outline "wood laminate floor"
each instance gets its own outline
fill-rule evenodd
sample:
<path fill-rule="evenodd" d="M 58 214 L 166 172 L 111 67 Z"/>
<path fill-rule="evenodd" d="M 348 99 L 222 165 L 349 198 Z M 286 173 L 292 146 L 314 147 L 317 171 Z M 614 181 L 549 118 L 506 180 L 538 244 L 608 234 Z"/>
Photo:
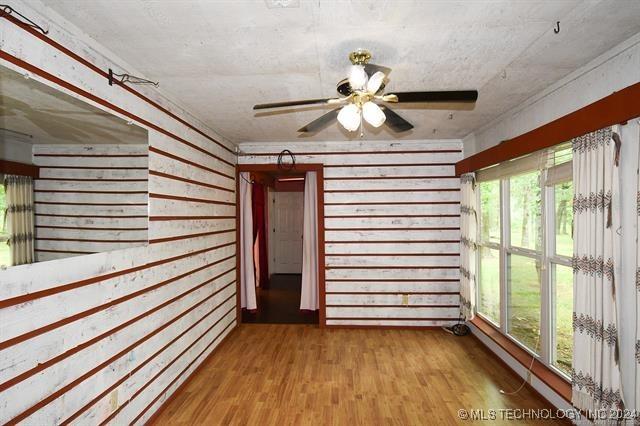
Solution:
<path fill-rule="evenodd" d="M 456 337 L 438 330 L 321 329 L 312 325 L 242 324 L 228 338 L 187 384 L 155 419 L 155 425 L 206 425 L 231 424 L 246 425 L 377 425 L 528 424 L 521 421 L 493 421 L 473 422 L 460 420 L 457 413 L 461 409 L 550 408 L 546 402 L 525 386 L 517 395 L 502 395 L 498 389 L 512 390 L 520 386 L 520 379 L 505 368 L 472 336 Z"/>

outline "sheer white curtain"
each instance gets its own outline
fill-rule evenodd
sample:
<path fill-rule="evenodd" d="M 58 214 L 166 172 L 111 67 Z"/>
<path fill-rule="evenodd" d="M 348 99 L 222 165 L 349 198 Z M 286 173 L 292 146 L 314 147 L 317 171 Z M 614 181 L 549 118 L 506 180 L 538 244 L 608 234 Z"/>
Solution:
<path fill-rule="evenodd" d="M 316 172 L 307 172 L 305 178 L 304 201 L 303 244 L 302 281 L 300 310 L 319 310 L 318 264 L 318 246 L 317 223 L 318 223 L 317 210 L 318 203 L 317 196 L 317 177 Z"/>
<path fill-rule="evenodd" d="M 252 190 L 250 180 L 250 173 L 246 172 L 241 172 L 239 181 L 240 201 L 240 235 L 240 265 L 241 297 L 241 307 L 251 310 L 257 310 L 255 280 L 254 251 L 252 205 Z"/>
<path fill-rule="evenodd" d="M 34 215 L 33 182 L 32 178 L 27 176 L 9 175 L 5 175 L 4 182 L 7 209 L 6 218 L 7 231 L 9 235 L 8 242 L 10 249 L 11 265 L 29 264 L 34 262 Z"/>
<path fill-rule="evenodd" d="M 466 320 L 473 319 L 474 315 L 476 298 L 476 264 L 477 210 L 476 205 L 477 201 L 475 187 L 476 189 L 475 177 L 475 173 L 469 173 L 461 176 L 461 225 L 460 266 L 461 284 L 460 295 L 461 317 Z"/>
<path fill-rule="evenodd" d="M 619 138 L 611 128 L 607 128 L 573 139 L 574 219 L 574 307 L 573 320 L 574 338 L 572 384 L 572 402 L 577 408 L 586 410 L 615 409 L 623 407 L 619 361 L 619 341 L 615 290 L 619 275 L 620 236 L 617 231 L 620 225 L 618 164 Z"/>

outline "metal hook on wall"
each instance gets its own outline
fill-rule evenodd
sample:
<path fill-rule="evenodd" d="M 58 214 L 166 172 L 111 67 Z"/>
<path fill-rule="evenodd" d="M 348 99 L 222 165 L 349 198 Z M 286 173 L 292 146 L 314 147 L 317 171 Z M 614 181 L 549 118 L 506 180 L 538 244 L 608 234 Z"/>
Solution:
<path fill-rule="evenodd" d="M 114 73 L 112 69 L 109 68 L 109 85 L 112 86 L 114 81 L 119 81 L 120 83 L 145 84 L 152 85 L 155 87 L 159 87 L 159 82 L 153 82 L 153 81 L 123 73 L 124 74 L 118 74 Z"/>
<path fill-rule="evenodd" d="M 37 30 L 41 32 L 46 35 L 49 31 L 43 28 L 30 19 L 18 12 L 9 5 L 0 4 L 0 16 L 16 14 L 18 16 L 22 19 L 21 23 Z"/>
<path fill-rule="evenodd" d="M 561 33 L 560 32 L 560 21 L 557 21 L 556 24 L 555 28 L 553 30 L 555 34 Z"/>

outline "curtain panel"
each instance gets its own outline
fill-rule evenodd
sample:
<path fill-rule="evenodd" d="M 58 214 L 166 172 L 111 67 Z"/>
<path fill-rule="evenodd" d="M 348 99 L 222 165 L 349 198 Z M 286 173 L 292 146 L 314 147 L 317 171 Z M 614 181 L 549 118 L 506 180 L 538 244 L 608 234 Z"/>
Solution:
<path fill-rule="evenodd" d="M 33 181 L 31 177 L 14 175 L 5 175 L 4 183 L 7 209 L 6 218 L 7 229 L 9 236 L 7 243 L 10 248 L 11 266 L 33 263 L 35 261 L 34 252 L 34 233 L 35 235 L 34 219 Z"/>
<path fill-rule="evenodd" d="M 318 204 L 317 189 L 317 172 L 307 172 L 305 178 L 304 199 L 303 216 L 303 251 L 302 272 L 301 295 L 300 309 L 314 311 L 319 309 L 318 261 L 318 223 L 317 208 Z"/>
<path fill-rule="evenodd" d="M 460 300 L 461 318 L 465 320 L 470 320 L 474 318 L 476 301 L 476 258 L 477 246 L 476 242 L 477 234 L 477 211 L 476 182 L 474 173 L 469 173 L 461 176 L 461 233 L 460 256 L 460 271 L 461 279 Z"/>
<path fill-rule="evenodd" d="M 250 173 L 246 172 L 241 172 L 239 181 L 240 217 L 240 265 L 241 299 L 241 308 L 245 308 L 249 310 L 257 310 L 256 290 L 254 261 L 253 215 L 252 213 L 252 184 L 250 180 Z"/>
<path fill-rule="evenodd" d="M 618 232 L 620 225 L 618 161 L 620 138 L 611 128 L 606 128 L 572 139 L 574 196 L 573 202 L 574 222 L 574 255 L 572 260 L 574 276 L 574 304 L 573 323 L 574 339 L 572 381 L 572 402 L 577 408 L 585 410 L 618 409 L 623 408 L 619 362 L 619 338 L 615 291 L 619 276 L 620 236 Z"/>

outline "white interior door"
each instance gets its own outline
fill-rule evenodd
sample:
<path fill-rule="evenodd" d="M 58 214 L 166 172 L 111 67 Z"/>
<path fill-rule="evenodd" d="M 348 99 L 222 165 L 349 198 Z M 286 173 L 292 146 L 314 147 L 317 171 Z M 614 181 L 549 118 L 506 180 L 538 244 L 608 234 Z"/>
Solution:
<path fill-rule="evenodd" d="M 270 232 L 269 245 L 270 269 L 271 273 L 302 273 L 303 223 L 303 192 L 276 192 L 270 191 L 270 201 L 269 205 L 270 217 Z"/>

